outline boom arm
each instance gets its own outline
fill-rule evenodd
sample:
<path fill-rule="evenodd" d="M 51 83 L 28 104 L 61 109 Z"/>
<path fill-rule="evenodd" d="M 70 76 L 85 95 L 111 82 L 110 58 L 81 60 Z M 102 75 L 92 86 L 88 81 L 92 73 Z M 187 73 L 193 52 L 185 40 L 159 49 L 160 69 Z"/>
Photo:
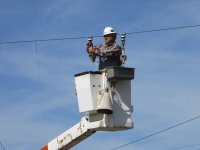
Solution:
<path fill-rule="evenodd" d="M 63 133 L 51 141 L 40 150 L 67 150 L 71 148 L 79 143 L 88 137 L 96 132 L 95 130 L 88 129 L 88 119 L 84 117 L 83 117 L 80 122 L 75 125 L 71 128 L 67 130 Z"/>

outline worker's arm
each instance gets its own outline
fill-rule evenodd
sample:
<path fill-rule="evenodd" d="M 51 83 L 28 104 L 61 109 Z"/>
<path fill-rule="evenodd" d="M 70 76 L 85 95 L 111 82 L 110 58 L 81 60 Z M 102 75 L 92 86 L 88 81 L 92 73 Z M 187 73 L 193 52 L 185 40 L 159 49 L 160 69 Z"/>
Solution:
<path fill-rule="evenodd" d="M 92 46 L 87 48 L 88 53 L 92 53 L 98 55 L 98 56 L 107 57 L 116 57 L 121 55 L 122 54 L 122 50 L 120 46 L 119 45 L 115 43 L 116 44 L 114 44 L 110 47 L 105 47 L 105 45 L 98 45 L 94 47 Z"/>
<path fill-rule="evenodd" d="M 114 43 L 113 45 L 109 47 L 105 47 L 104 45 L 100 45 L 100 46 L 96 48 L 95 53 L 100 56 L 105 57 L 116 57 L 121 55 L 122 53 L 122 49 L 118 44 Z"/>

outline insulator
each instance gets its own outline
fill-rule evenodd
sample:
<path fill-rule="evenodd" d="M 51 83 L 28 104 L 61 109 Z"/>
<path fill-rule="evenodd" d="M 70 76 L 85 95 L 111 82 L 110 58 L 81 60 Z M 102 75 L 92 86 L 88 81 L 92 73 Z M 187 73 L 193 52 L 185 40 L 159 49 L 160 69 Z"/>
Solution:
<path fill-rule="evenodd" d="M 93 36 L 89 36 L 88 39 L 89 42 L 92 42 L 93 40 Z"/>
<path fill-rule="evenodd" d="M 124 48 L 125 43 L 126 35 L 125 33 L 122 33 L 121 38 L 122 47 Z"/>
<path fill-rule="evenodd" d="M 122 33 L 121 38 L 122 41 L 125 41 L 126 37 L 126 34 L 124 33 Z"/>

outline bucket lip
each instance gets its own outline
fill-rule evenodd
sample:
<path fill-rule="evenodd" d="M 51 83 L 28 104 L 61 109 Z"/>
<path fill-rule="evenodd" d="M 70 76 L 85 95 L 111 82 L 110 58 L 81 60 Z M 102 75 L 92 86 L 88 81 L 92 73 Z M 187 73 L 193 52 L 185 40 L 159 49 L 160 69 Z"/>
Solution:
<path fill-rule="evenodd" d="M 88 74 L 102 74 L 102 71 L 87 71 L 79 73 L 78 73 L 73 76 L 76 77 Z"/>
<path fill-rule="evenodd" d="M 97 112 L 103 114 L 112 114 L 114 112 L 112 110 L 108 109 L 98 109 Z"/>

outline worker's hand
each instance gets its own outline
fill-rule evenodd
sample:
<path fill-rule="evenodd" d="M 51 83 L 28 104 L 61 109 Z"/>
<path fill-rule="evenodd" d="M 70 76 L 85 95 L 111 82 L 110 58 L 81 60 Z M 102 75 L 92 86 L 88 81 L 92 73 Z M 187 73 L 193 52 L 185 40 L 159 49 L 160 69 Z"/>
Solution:
<path fill-rule="evenodd" d="M 93 47 L 89 47 L 88 50 L 89 53 L 95 53 L 95 48 Z"/>

